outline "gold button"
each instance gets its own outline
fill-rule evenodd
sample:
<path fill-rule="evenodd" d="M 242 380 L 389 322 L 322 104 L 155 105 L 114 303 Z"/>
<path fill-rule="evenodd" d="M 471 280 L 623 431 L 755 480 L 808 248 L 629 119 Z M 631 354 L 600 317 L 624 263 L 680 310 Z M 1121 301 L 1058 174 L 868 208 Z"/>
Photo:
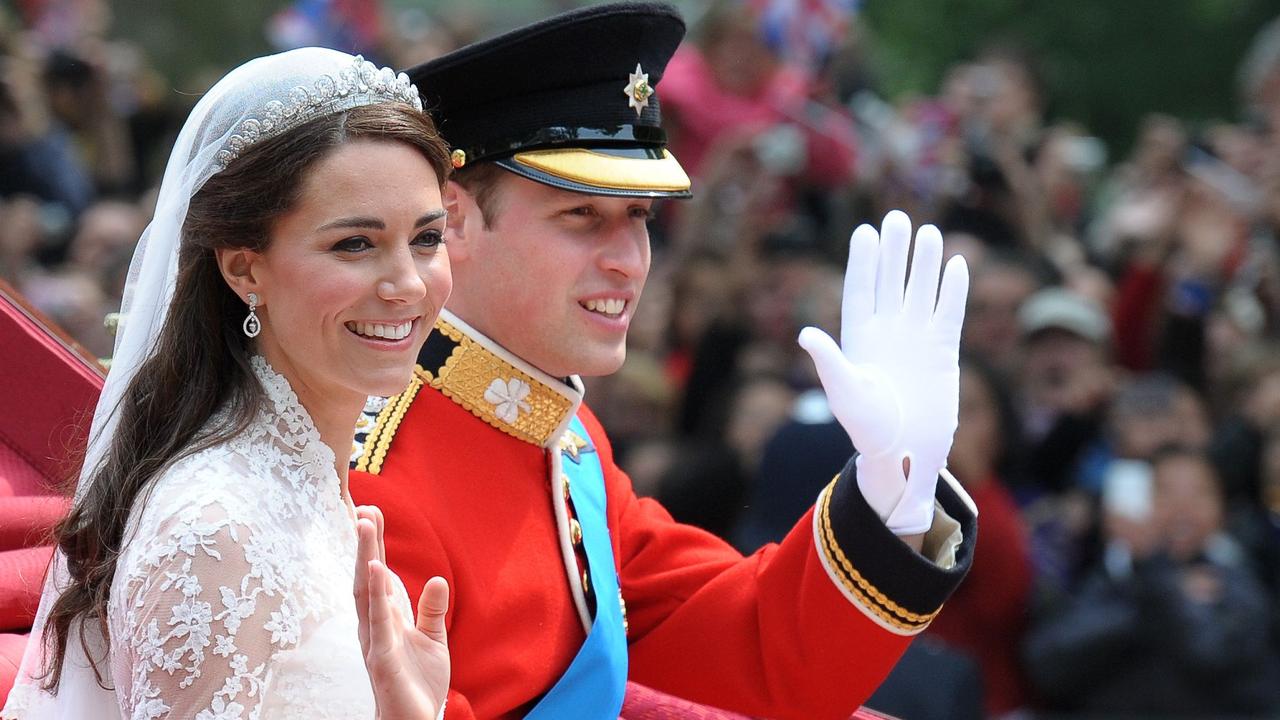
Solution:
<path fill-rule="evenodd" d="M 564 498 L 567 502 L 570 496 L 570 480 L 568 475 L 562 475 L 562 490 Z"/>
<path fill-rule="evenodd" d="M 583 536 L 581 525 L 575 518 L 570 518 L 569 524 L 570 528 L 571 541 L 575 545 L 581 544 Z"/>
<path fill-rule="evenodd" d="M 451 154 L 451 163 L 454 168 L 461 168 L 467 163 L 467 154 L 461 149 L 454 149 Z"/>
<path fill-rule="evenodd" d="M 582 572 L 581 581 L 582 579 L 582 587 L 585 594 L 590 594 L 590 586 L 588 572 L 584 569 Z"/>

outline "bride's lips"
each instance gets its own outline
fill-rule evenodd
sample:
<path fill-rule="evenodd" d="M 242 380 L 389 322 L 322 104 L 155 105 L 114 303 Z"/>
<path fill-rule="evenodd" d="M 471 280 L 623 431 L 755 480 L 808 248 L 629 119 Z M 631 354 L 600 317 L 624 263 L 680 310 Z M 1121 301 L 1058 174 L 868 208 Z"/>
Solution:
<path fill-rule="evenodd" d="M 348 321 L 343 324 L 349 333 L 364 343 L 381 350 L 398 350 L 411 347 L 420 321 L 420 316 L 415 318 Z"/>

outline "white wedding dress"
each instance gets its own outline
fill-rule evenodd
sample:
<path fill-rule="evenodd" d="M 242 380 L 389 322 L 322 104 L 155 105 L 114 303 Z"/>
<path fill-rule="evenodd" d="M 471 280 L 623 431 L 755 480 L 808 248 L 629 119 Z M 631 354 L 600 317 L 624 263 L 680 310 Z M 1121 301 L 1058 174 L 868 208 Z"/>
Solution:
<path fill-rule="evenodd" d="M 163 473 L 131 516 L 109 600 L 110 670 L 123 718 L 187 718 L 206 720 L 301 718 L 374 718 L 374 700 L 359 642 L 353 587 L 357 542 L 352 509 L 341 495 L 333 455 L 285 380 L 258 356 L 251 362 L 269 400 L 248 429 L 228 441 L 178 461 Z"/>

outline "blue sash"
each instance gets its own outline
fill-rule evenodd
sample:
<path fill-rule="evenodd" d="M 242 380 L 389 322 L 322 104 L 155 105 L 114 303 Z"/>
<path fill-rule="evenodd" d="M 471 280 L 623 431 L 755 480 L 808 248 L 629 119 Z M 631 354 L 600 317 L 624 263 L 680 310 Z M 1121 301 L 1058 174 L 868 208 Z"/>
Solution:
<path fill-rule="evenodd" d="M 593 447 L 580 450 L 575 457 L 562 456 L 562 471 L 569 476 L 576 516 L 582 527 L 584 546 L 589 565 L 590 580 L 596 596 L 596 616 L 584 644 L 561 678 L 525 718 L 538 720 L 576 718 L 616 720 L 622 707 L 628 668 L 627 643 L 619 599 L 619 583 L 607 524 L 605 488 L 602 467 Z M 578 418 L 574 417 L 568 429 L 586 440 L 590 437 Z"/>

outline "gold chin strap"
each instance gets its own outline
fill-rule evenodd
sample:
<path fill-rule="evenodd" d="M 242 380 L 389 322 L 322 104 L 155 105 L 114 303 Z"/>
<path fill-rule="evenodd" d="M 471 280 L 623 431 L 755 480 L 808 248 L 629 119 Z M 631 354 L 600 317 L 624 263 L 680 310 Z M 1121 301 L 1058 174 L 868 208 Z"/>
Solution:
<path fill-rule="evenodd" d="M 579 148 L 530 151 L 516 154 L 513 159 L 520 164 L 562 179 L 602 188 L 635 191 L 680 192 L 689 190 L 691 183 L 689 177 L 676 159 L 665 148 L 661 159 L 633 158 L 621 157 Z"/>

